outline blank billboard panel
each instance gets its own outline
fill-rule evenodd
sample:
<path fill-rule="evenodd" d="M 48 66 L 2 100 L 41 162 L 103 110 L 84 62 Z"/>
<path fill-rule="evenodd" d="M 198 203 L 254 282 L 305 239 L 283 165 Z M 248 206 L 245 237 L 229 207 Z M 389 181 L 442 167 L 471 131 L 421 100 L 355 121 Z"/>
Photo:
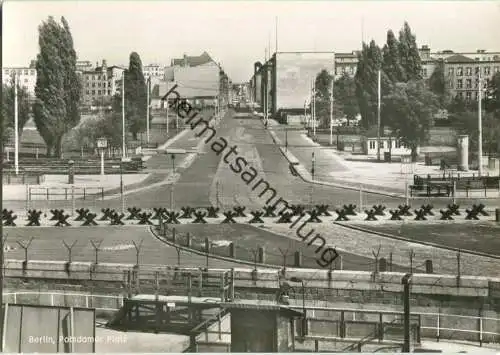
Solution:
<path fill-rule="evenodd" d="M 50 353 L 67 352 L 90 353 L 95 352 L 95 309 L 88 309 L 63 307 L 8 304 L 4 306 L 3 323 L 6 326 L 3 352 L 15 353 Z"/>
<path fill-rule="evenodd" d="M 332 75 L 334 71 L 335 56 L 333 52 L 287 52 L 279 53 L 278 51 L 276 61 L 276 111 L 290 109 L 298 109 L 303 108 L 306 100 L 309 104 L 311 95 L 311 85 L 318 73 L 325 69 Z"/>

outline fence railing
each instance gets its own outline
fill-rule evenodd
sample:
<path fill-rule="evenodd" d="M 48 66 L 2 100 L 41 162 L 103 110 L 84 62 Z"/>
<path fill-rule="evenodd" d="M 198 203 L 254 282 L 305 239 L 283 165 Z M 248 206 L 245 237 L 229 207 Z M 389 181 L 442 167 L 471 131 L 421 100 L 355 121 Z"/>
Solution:
<path fill-rule="evenodd" d="M 72 200 L 76 198 L 81 198 L 84 200 L 90 198 L 94 199 L 99 198 L 104 198 L 104 188 L 102 187 L 57 187 L 28 187 L 28 197 L 27 195 L 29 201 L 36 200 L 51 200 L 51 196 L 53 200 Z M 42 198 L 35 198 L 39 196 Z"/>
<path fill-rule="evenodd" d="M 420 338 L 443 340 L 461 340 L 477 341 L 481 347 L 484 343 L 500 343 L 500 318 L 427 312 L 415 312 L 410 314 L 412 320 L 420 329 Z M 94 308 L 99 311 L 117 311 L 124 305 L 124 295 L 105 295 L 40 291 L 20 291 L 18 292 L 7 292 L 3 294 L 3 302 L 15 304 L 19 303 L 28 304 L 72 307 L 81 307 Z M 359 323 L 364 321 L 368 323 L 378 322 L 383 326 L 403 317 L 404 313 L 397 311 L 386 311 L 367 309 L 306 306 L 307 318 L 310 323 L 336 323 L 337 325 L 334 329 L 334 333 L 338 332 L 339 337 L 346 336 L 346 327 L 353 322 Z M 302 309 L 302 305 L 291 305 L 290 308 L 300 310 Z M 333 327 L 321 327 L 330 331 Z M 309 334 L 314 336 L 312 329 Z M 309 325 L 309 329 L 314 328 Z"/>

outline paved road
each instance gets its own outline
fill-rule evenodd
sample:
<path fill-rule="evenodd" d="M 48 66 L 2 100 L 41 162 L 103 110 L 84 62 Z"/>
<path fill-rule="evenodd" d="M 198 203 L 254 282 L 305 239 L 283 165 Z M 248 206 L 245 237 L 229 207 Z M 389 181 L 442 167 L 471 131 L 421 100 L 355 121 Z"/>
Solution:
<path fill-rule="evenodd" d="M 170 186 L 166 184 L 126 195 L 126 205 L 147 208 L 170 205 L 172 199 L 176 208 L 187 205 L 196 206 L 216 205 L 223 206 L 246 205 L 248 209 L 259 208 L 265 205 L 265 199 L 258 196 L 260 190 L 252 191 L 242 180 L 239 174 L 234 173 L 223 160 L 225 153 L 219 156 L 204 144 L 204 137 L 195 137 L 196 131 L 189 131 L 169 147 L 193 150 L 197 145 L 202 151 L 188 169 L 178 170 L 182 177 L 176 182 L 172 193 Z M 277 191 L 277 195 L 291 203 L 312 204 L 328 204 L 333 207 L 351 203 L 359 205 L 360 195 L 358 191 L 306 183 L 299 177 L 293 176 L 290 172 L 288 163 L 272 140 L 268 130 L 264 128 L 259 118 L 234 119 L 230 110 L 218 127 L 216 136 L 211 143 L 219 137 L 224 137 L 228 142 L 228 146 L 237 145 L 239 156 L 243 156 L 258 173 L 255 183 L 261 178 L 266 180 Z M 378 204 L 383 204 L 392 207 L 405 203 L 404 199 L 378 195 L 364 192 L 362 198 L 364 206 Z M 148 169 L 159 169 L 164 172 L 172 169 L 172 161 L 170 155 L 157 155 L 147 162 Z M 102 208 L 107 207 L 120 209 L 121 204 L 120 197 L 105 201 L 78 201 L 76 207 Z M 437 207 L 445 207 L 451 200 L 421 199 L 412 204 L 418 206 L 423 203 L 432 203 Z M 298 158 L 310 156 L 311 148 L 293 148 Z M 71 208 L 71 201 L 61 202 L 51 201 L 50 208 Z M 21 202 L 13 203 L 3 203 L 8 208 L 22 208 L 26 205 Z M 299 133 L 289 134 L 290 145 L 300 140 Z M 177 167 L 184 156 L 177 156 L 175 163 Z M 319 166 L 321 173 L 332 168 Z M 470 205 L 477 201 L 468 201 L 462 205 Z M 340 170 L 342 166 L 337 162 L 333 162 Z M 489 201 L 487 205 L 493 205 L 498 201 Z M 205 113 L 206 118 L 211 114 Z"/>

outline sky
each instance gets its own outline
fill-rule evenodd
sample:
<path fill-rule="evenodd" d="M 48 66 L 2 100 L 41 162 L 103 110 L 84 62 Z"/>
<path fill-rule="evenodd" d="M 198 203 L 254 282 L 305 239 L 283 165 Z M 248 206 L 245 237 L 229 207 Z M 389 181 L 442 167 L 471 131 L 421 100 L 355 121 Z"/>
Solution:
<path fill-rule="evenodd" d="M 205 50 L 222 66 L 233 82 L 247 81 L 252 77 L 254 61 L 263 61 L 267 47 L 275 53 L 277 26 L 278 51 L 322 51 L 349 52 L 360 48 L 362 39 L 366 41 L 373 39 L 380 45 L 384 44 L 388 28 L 398 33 L 406 20 L 416 35 L 418 45 L 429 45 L 432 51 L 451 49 L 456 52 L 483 49 L 500 52 L 500 1 L 451 1 L 447 2 L 429 1 L 306 1 L 154 1 L 37 1 L 5 0 L 3 6 L 2 66 L 27 66 L 38 53 L 38 26 L 51 15 L 58 21 L 62 15 L 66 18 L 70 26 L 79 60 L 101 61 L 106 58 L 108 65 L 128 65 L 128 57 L 133 50 L 140 55 L 143 65 L 154 63 L 169 65 L 172 58 L 179 58 L 185 55 L 199 55 Z"/>

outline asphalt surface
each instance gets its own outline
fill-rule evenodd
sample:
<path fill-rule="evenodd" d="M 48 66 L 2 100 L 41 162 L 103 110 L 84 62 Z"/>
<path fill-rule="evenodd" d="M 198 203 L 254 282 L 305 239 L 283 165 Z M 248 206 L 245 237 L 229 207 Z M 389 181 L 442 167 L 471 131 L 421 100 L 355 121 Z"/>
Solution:
<path fill-rule="evenodd" d="M 300 178 L 291 174 L 288 161 L 284 157 L 259 118 L 234 119 L 230 110 L 217 128 L 217 134 L 208 145 L 204 144 L 205 136 L 196 137 L 198 130 L 190 130 L 172 144 L 170 148 L 193 150 L 197 147 L 202 151 L 188 169 L 178 169 L 181 178 L 174 184 L 173 189 L 167 184 L 132 193 L 126 195 L 126 205 L 147 208 L 162 206 L 170 207 L 172 199 L 174 207 L 178 209 L 183 206 L 201 207 L 215 205 L 225 208 L 243 204 L 249 209 L 259 209 L 265 205 L 267 196 L 259 197 L 260 190 L 253 190 L 242 181 L 240 175 L 233 172 L 223 160 L 225 152 L 219 156 L 210 148 L 210 144 L 220 137 L 224 137 L 228 142 L 228 147 L 237 145 L 239 155 L 244 157 L 258 173 L 255 183 L 261 178 L 265 180 L 277 191 L 277 195 L 294 204 L 326 204 L 338 208 L 345 204 L 354 204 L 359 205 L 360 197 L 359 191 L 307 183 Z M 365 192 L 361 195 L 363 207 L 382 204 L 391 209 L 405 203 L 405 199 Z M 152 157 L 147 163 L 148 171 L 171 172 L 173 165 L 170 153 Z M 76 207 L 101 208 L 121 208 L 121 201 L 118 197 L 104 201 L 95 200 L 77 201 Z M 311 148 L 303 145 L 304 139 L 300 148 L 292 148 L 294 154 L 309 170 Z M 413 200 L 412 205 L 418 207 L 424 203 L 430 203 L 439 209 L 451 203 L 450 199 L 422 198 Z M 342 163 L 332 159 L 331 165 L 316 166 L 318 176 L 327 175 L 327 171 L 334 169 L 343 169 Z M 45 208 L 71 208 L 71 203 L 66 201 L 51 201 Z M 22 202 L 4 201 L 4 207 L 13 209 L 24 208 L 26 204 Z M 301 141 L 299 132 L 289 132 L 289 142 L 291 146 Z M 464 206 L 469 206 L 481 200 L 460 201 L 456 200 Z M 178 167 L 185 155 L 176 155 L 174 165 Z M 496 206 L 498 201 L 489 199 L 485 204 Z M 208 118 L 212 113 L 204 112 L 201 116 Z M 323 154 L 317 147 L 317 154 Z M 39 202 L 40 209 L 43 204 Z"/>

